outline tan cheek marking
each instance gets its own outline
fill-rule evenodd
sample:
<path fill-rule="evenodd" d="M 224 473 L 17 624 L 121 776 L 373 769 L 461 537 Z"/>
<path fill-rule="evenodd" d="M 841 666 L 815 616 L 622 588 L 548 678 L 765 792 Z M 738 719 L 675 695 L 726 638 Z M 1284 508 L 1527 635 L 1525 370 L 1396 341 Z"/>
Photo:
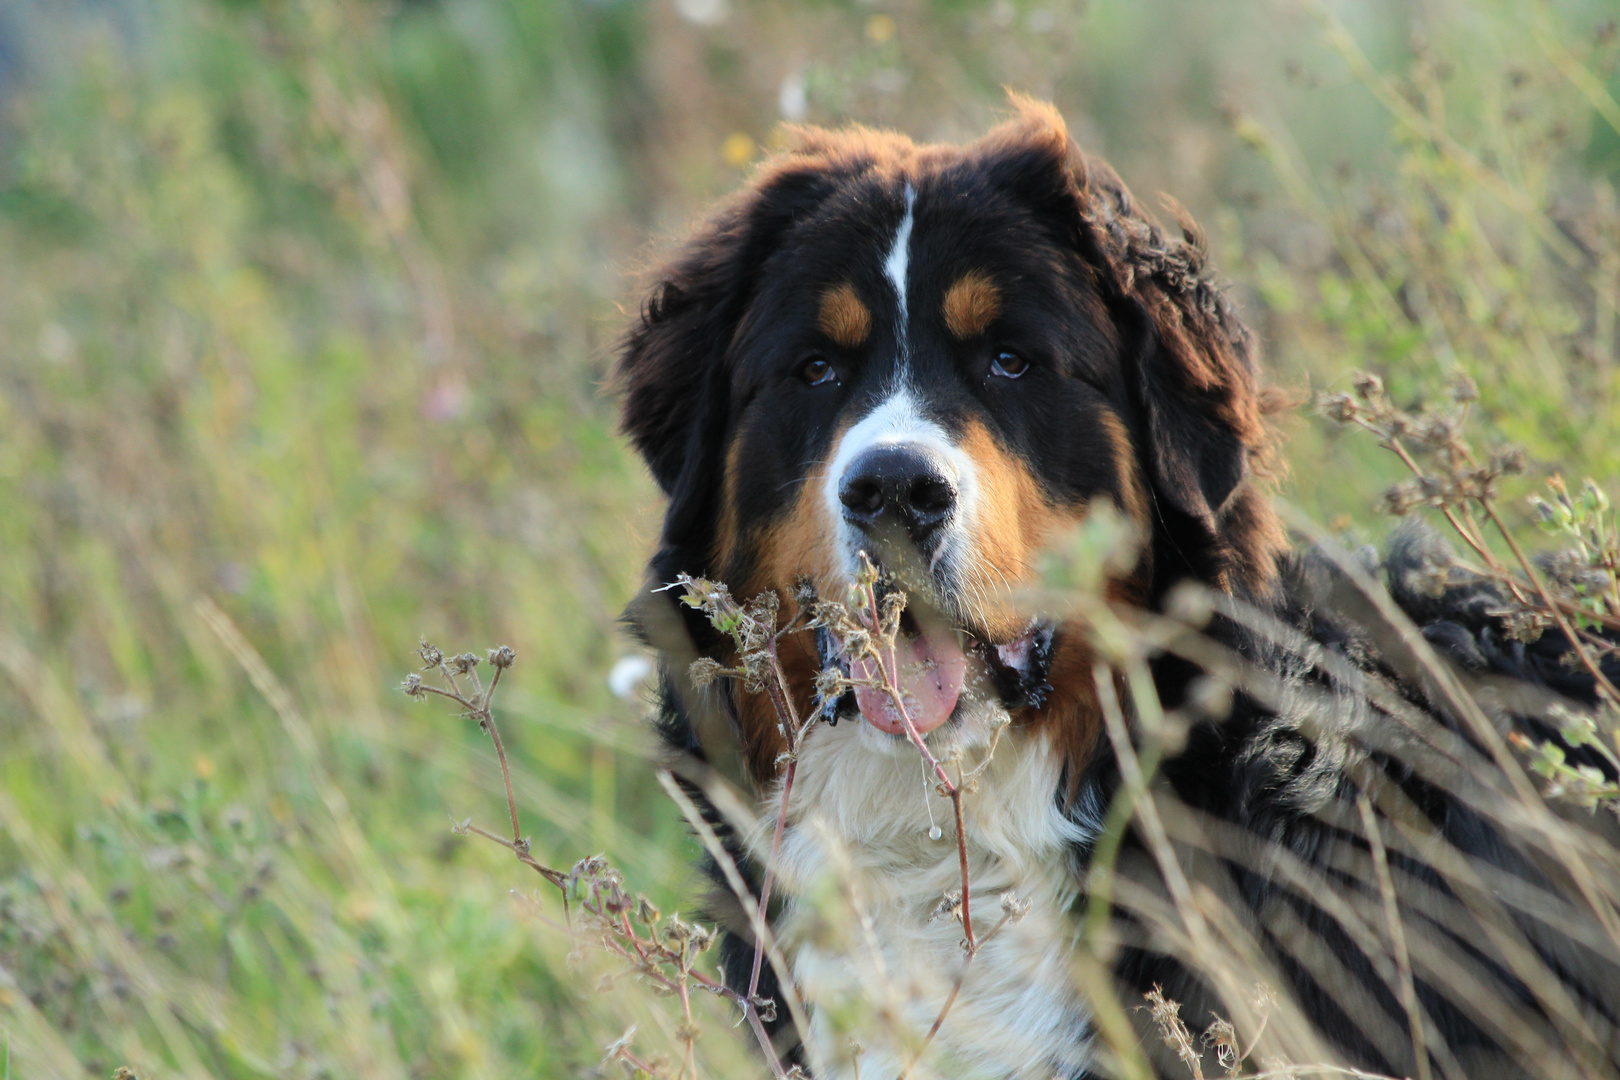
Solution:
<path fill-rule="evenodd" d="M 821 595 L 842 595 L 842 560 L 834 549 L 837 532 L 835 523 L 829 520 L 822 492 L 827 465 L 815 466 L 802 484 L 798 496 L 786 516 L 759 530 L 753 537 L 754 560 L 748 584 L 753 593 L 774 588 L 786 597 L 799 579 L 808 578 Z"/>
<path fill-rule="evenodd" d="M 846 282 L 827 290 L 822 296 L 818 322 L 822 331 L 837 344 L 847 348 L 857 348 L 867 340 L 871 326 L 871 315 L 867 307 L 859 298 L 851 284 Z"/>
<path fill-rule="evenodd" d="M 829 520 L 822 491 L 829 465 L 823 461 L 809 471 L 785 516 L 750 533 L 738 561 L 748 563 L 744 578 L 733 584 L 733 595 L 745 600 L 773 589 L 780 599 L 779 622 L 788 622 L 795 616 L 794 586 L 801 578 L 809 578 L 821 595 L 841 595 L 841 560 L 835 550 L 836 523 Z M 756 782 L 764 786 L 781 771 L 778 757 L 785 747 L 774 707 L 768 696 L 736 686 L 737 708 L 744 746 L 744 756 Z M 820 666 L 811 634 L 798 634 L 782 640 L 779 653 L 801 721 L 813 706 L 813 683 Z M 834 453 L 848 426 L 842 425 L 830 442 L 829 456 Z"/>
<path fill-rule="evenodd" d="M 943 307 L 947 328 L 957 339 L 967 339 L 981 334 L 1001 313 L 1001 292 L 987 274 L 976 270 L 965 274 L 954 283 L 945 294 Z"/>
<path fill-rule="evenodd" d="M 1014 610 L 1009 588 L 1032 585 L 1036 561 L 1042 549 L 1057 532 L 1078 522 L 1084 516 L 1085 505 L 1065 506 L 1050 504 L 1025 463 L 1005 450 L 981 422 L 969 423 L 960 447 L 974 462 L 976 498 L 974 517 L 968 524 L 977 561 L 967 572 L 978 575 L 981 594 L 999 598 L 997 609 L 978 613 L 989 633 L 1017 633 L 1027 615 Z"/>

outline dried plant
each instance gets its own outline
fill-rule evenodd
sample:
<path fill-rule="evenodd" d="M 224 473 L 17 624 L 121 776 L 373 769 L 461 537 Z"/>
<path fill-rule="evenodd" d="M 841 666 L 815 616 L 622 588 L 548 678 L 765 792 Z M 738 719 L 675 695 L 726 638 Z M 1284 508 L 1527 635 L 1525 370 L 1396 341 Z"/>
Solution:
<path fill-rule="evenodd" d="M 486 685 L 476 673 L 481 659 L 471 652 L 450 657 L 425 640 L 418 649 L 425 671 L 440 677 L 437 685 L 412 672 L 401 687 L 407 696 L 421 700 L 431 695 L 454 701 L 491 739 L 500 761 L 512 831 L 510 839 L 475 825 L 469 817 L 452 827 L 457 834 L 472 833 L 501 845 L 558 889 L 570 933 L 579 943 L 589 943 L 625 963 L 625 971 L 637 976 L 656 993 L 679 1000 L 681 1015 L 675 1034 L 683 1049 L 682 1061 L 674 1069 L 660 1059 L 639 1057 L 632 1046 L 633 1027 L 605 1049 L 604 1063 L 619 1062 L 634 1076 L 697 1080 L 696 1042 L 701 1031 L 693 1016 L 693 993 L 702 992 L 729 999 L 742 1010 L 779 1075 L 784 1073 L 761 1021 L 774 1019 L 774 1004 L 745 997 L 695 967 L 715 943 L 716 930 L 663 913 L 645 896 L 629 894 L 621 874 L 600 854 L 578 860 L 568 872 L 549 867 L 532 857 L 529 839 L 522 835 L 507 757 L 493 713 L 493 701 L 503 673 L 515 663 L 516 653 L 505 645 L 488 650 L 486 658 L 494 672 Z"/>
<path fill-rule="evenodd" d="M 958 759 L 955 780 L 918 732 L 900 687 L 901 673 L 895 644 L 908 597 L 885 580 L 864 551 L 845 601 L 819 599 L 805 588 L 795 597 L 797 613 L 784 625 L 776 625 L 782 601 L 772 592 L 740 605 L 724 585 L 683 575 L 674 584 L 684 590 L 683 602 L 704 612 L 717 629 L 731 637 L 738 655 L 737 667 L 727 668 L 712 659 L 700 659 L 691 666 L 691 679 L 700 686 L 722 677 L 738 679 L 749 691 L 768 693 L 787 746 L 777 762 L 782 766 L 780 802 L 756 911 L 756 941 L 747 998 L 755 999 L 767 941 L 762 927 L 775 876 L 802 746 L 823 713 L 818 710 L 802 720 L 793 704 L 792 692 L 780 659 L 779 643 L 790 634 L 821 630 L 831 635 L 836 651 L 854 669 L 871 673 L 859 678 L 838 664 L 826 666 L 817 676 L 815 687 L 819 699 L 831 702 L 859 686 L 874 689 L 890 698 L 907 737 L 936 781 L 935 792 L 951 801 L 960 871 L 960 887 L 943 894 L 933 916 L 949 918 L 962 925 L 964 957 L 939 1012 L 897 1080 L 903 1080 L 941 1028 L 957 1000 L 974 957 L 1008 924 L 1022 918 L 1030 905 L 1007 892 L 1000 897 L 1000 918 L 982 935 L 975 930 L 972 911 L 973 898 L 963 797 L 973 791 L 992 758 L 1007 724 L 994 726 L 990 746 L 977 765 L 966 771 Z"/>
<path fill-rule="evenodd" d="M 1423 567 L 1422 580 L 1407 583 L 1421 593 L 1440 596 L 1459 572 L 1495 584 L 1503 602 L 1490 612 L 1510 640 L 1533 643 L 1548 629 L 1556 626 L 1570 645 L 1569 659 L 1591 677 L 1601 706 L 1596 716 L 1558 707 L 1563 745 L 1550 741 L 1535 742 L 1517 732 L 1512 740 L 1532 753 L 1532 768 L 1551 782 L 1548 793 L 1590 808 L 1602 804 L 1620 812 L 1620 788 L 1593 764 L 1568 764 L 1566 750 L 1585 746 L 1620 772 L 1620 691 L 1603 667 L 1620 656 L 1620 531 L 1606 494 L 1594 480 L 1586 479 L 1578 496 L 1571 496 L 1561 475 L 1546 480 L 1549 497 L 1530 495 L 1527 500 L 1542 531 L 1567 545 L 1548 555 L 1533 559 L 1505 520 L 1500 498 L 1503 481 L 1524 474 L 1528 457 L 1521 446 L 1503 445 L 1488 454 L 1478 453 L 1467 436 L 1471 404 L 1479 399 L 1476 385 L 1464 373 L 1455 374 L 1446 403 L 1412 412 L 1394 405 L 1377 375 L 1356 373 L 1352 393 L 1324 394 L 1318 405 L 1331 420 L 1372 432 L 1414 475 L 1384 492 L 1383 510 L 1400 517 L 1424 507 L 1438 511 L 1477 560 Z M 1491 535 L 1508 548 L 1512 561 L 1503 561 L 1491 548 Z"/>

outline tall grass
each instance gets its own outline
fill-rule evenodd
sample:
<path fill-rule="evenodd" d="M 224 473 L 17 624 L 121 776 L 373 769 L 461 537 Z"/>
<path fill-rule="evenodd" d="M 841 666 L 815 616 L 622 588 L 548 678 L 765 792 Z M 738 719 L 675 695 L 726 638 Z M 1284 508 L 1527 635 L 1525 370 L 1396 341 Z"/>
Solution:
<path fill-rule="evenodd" d="M 630 648 L 613 627 L 657 530 L 654 487 L 619 444 L 600 386 L 646 233 L 667 232 L 742 175 L 784 109 L 812 120 L 876 119 L 929 135 L 969 135 L 994 113 L 1003 80 L 1058 98 L 1091 148 L 1110 154 L 1139 188 L 1170 187 L 1206 219 L 1285 380 L 1332 385 L 1349 366 L 1378 367 L 1403 401 L 1462 368 L 1478 380 L 1490 418 L 1544 464 L 1614 475 L 1615 318 L 1614 43 L 1578 4 L 1527 20 L 1505 4 L 1457 21 L 1396 8 L 1346 39 L 1302 7 L 1170 19 L 1171 5 L 718 6 L 579 5 L 468 0 L 380 5 L 352 0 L 53 5 L 0 5 L 0 32 L 21 43 L 0 138 L 0 1042 L 17 1077 L 105 1075 L 121 1064 L 144 1076 L 504 1076 L 588 1071 L 631 1021 L 676 1047 L 667 1009 L 636 994 L 600 995 L 514 864 L 451 835 L 452 823 L 500 817 L 499 772 L 477 727 L 396 694 L 418 638 L 513 645 L 524 665 L 501 705 L 516 794 L 538 860 L 557 866 L 601 850 L 666 912 L 689 905 L 697 844 L 651 779 L 639 707 L 608 694 L 605 673 Z M 1301 422 L 1289 495 L 1323 519 L 1356 518 L 1396 473 L 1373 451 Z M 746 1069 L 743 1045 L 711 1035 L 714 1071 Z M 1427 19 L 1425 52 L 1413 53 L 1404 28 Z"/>

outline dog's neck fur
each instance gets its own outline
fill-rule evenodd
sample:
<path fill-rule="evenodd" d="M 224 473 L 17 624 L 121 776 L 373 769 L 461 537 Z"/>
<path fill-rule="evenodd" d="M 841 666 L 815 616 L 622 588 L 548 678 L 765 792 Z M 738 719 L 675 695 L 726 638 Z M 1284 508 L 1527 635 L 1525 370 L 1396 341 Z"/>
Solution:
<path fill-rule="evenodd" d="M 897 1075 L 905 1068 L 964 968 L 963 927 L 948 914 L 936 914 L 943 896 L 962 887 L 952 808 L 914 747 L 858 721 L 813 730 L 800 755 L 778 870 L 788 899 L 778 930 L 812 1017 L 806 1045 L 814 1074 L 822 1078 Z M 1007 730 L 964 805 L 974 929 L 981 940 L 1001 919 L 1004 892 L 1030 904 L 1029 913 L 985 943 L 967 973 L 963 990 L 930 1047 L 929 1060 L 953 1076 L 1038 1079 L 1082 1074 L 1089 1058 L 1088 1040 L 1075 1038 L 1088 1023 L 1088 1010 L 1069 970 L 1072 907 L 1078 888 L 1069 853 L 1096 836 L 1097 809 L 1082 790 L 1077 809 L 1064 813 L 1052 795 L 1060 789 L 1061 762 L 1043 733 Z M 984 707 L 953 729 L 951 743 L 935 749 L 947 758 L 958 748 L 965 773 L 983 761 L 998 707 Z M 856 1063 L 851 1043 L 862 1047 Z"/>

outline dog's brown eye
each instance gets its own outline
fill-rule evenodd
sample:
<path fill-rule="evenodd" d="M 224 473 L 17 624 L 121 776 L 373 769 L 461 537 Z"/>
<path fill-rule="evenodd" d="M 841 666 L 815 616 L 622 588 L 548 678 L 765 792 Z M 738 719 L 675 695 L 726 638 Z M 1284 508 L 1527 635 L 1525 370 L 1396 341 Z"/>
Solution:
<path fill-rule="evenodd" d="M 821 358 L 812 358 L 806 362 L 801 370 L 801 376 L 806 383 L 812 386 L 821 385 L 836 381 L 837 374 L 834 368 L 825 360 Z"/>
<path fill-rule="evenodd" d="M 1028 368 L 1028 362 L 1016 353 L 1005 351 L 1000 351 L 991 366 L 991 374 L 1002 377 L 1015 379 L 1021 376 Z"/>

